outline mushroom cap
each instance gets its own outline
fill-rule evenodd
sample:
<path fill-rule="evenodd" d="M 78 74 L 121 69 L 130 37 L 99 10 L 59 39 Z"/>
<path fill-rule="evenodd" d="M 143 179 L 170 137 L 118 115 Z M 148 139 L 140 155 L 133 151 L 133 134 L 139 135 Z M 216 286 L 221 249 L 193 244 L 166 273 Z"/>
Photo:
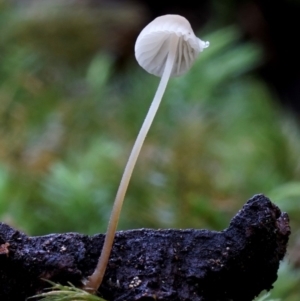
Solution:
<path fill-rule="evenodd" d="M 191 67 L 200 52 L 209 46 L 209 42 L 204 42 L 195 36 L 195 35 L 188 20 L 181 16 L 177 15 L 165 15 L 156 18 L 142 30 L 137 39 L 135 46 L 135 55 L 139 65 L 152 74 L 161 77 L 163 73 L 169 51 L 169 41 L 171 36 L 175 34 L 178 38 L 178 41 L 174 65 L 171 76 L 179 76 L 187 72 Z"/>

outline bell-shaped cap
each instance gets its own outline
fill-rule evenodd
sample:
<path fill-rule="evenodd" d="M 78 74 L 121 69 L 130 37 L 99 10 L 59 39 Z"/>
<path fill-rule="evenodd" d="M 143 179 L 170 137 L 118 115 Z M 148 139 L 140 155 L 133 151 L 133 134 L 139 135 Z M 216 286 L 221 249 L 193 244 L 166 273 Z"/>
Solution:
<path fill-rule="evenodd" d="M 178 39 L 175 61 L 171 76 L 179 76 L 187 72 L 191 67 L 200 52 L 209 46 L 209 42 L 205 42 L 196 37 L 189 22 L 184 17 L 177 15 L 165 15 L 156 18 L 142 30 L 137 39 L 135 46 L 135 55 L 138 62 L 146 71 L 154 75 L 161 77 L 163 73 L 169 51 L 169 40 L 172 35 L 176 35 Z"/>

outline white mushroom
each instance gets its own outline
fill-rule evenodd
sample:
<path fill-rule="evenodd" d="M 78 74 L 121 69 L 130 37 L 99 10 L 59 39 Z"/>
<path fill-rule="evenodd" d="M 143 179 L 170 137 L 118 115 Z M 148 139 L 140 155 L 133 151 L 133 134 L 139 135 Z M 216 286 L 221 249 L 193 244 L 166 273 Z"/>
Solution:
<path fill-rule="evenodd" d="M 185 73 L 189 70 L 196 59 L 199 53 L 209 46 L 209 42 L 204 42 L 195 36 L 190 24 L 184 17 L 177 15 L 166 15 L 157 18 L 147 25 L 141 32 L 137 39 L 135 46 L 135 55 L 138 62 L 146 71 L 157 76 L 162 77 L 147 115 L 141 128 L 130 155 L 121 180 L 112 211 L 104 243 L 97 267 L 94 272 L 88 279 L 85 285 L 85 290 L 95 292 L 101 284 L 109 258 L 125 194 L 136 162 L 146 136 L 151 125 L 160 103 L 170 76 L 179 76 Z"/>
<path fill-rule="evenodd" d="M 184 17 L 177 15 L 166 15 L 157 18 L 144 28 L 138 37 L 135 46 L 135 55 L 138 62 L 146 71 L 157 76 L 162 77 L 163 73 L 169 71 L 171 76 L 179 76 L 187 72 L 191 68 L 199 53 L 209 46 L 209 42 L 204 42 L 195 36 L 190 24 Z M 170 56 L 169 68 L 171 69 L 171 73 L 166 67 L 167 57 Z"/>

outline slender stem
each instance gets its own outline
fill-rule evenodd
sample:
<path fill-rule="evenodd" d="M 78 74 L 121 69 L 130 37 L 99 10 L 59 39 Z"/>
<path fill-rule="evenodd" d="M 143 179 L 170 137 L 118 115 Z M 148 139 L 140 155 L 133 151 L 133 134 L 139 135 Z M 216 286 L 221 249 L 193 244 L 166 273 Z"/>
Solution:
<path fill-rule="evenodd" d="M 93 274 L 88 279 L 84 289 L 91 292 L 95 292 L 101 284 L 103 279 L 108 262 L 114 239 L 123 202 L 126 191 L 134 168 L 136 162 L 144 141 L 157 111 L 164 93 L 173 68 L 176 56 L 177 47 L 179 38 L 174 33 L 170 38 L 170 51 L 168 55 L 164 71 L 157 90 L 153 100 L 143 124 L 138 135 L 127 163 L 119 186 L 113 207 L 105 238 L 104 244 L 102 250 L 97 266 Z"/>

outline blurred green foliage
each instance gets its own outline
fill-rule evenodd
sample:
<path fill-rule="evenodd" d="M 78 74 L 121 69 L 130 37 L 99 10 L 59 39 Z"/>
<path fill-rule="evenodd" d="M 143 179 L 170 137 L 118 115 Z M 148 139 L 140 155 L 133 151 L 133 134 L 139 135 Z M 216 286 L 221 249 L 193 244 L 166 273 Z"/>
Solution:
<path fill-rule="evenodd" d="M 71 10 L 66 6 L 51 7 L 50 12 L 40 14 L 38 10 L 10 5 L 2 0 L 0 7 L 0 219 L 35 236 L 52 232 L 76 231 L 88 234 L 105 231 L 111 208 L 123 169 L 137 133 L 154 95 L 159 79 L 145 73 L 130 57 L 127 69 L 116 72 L 114 56 L 105 45 L 113 43 L 110 39 L 113 31 L 120 25 L 113 20 L 127 20 L 131 10 L 110 12 L 109 18 L 103 19 L 104 11 L 82 7 Z M 213 30 L 202 39 L 210 41 L 211 46 L 200 55 L 196 64 L 187 75 L 171 80 L 159 111 L 144 146 L 128 190 L 119 228 L 126 229 L 145 227 L 208 228 L 219 230 L 227 227 L 231 218 L 247 199 L 257 193 L 264 193 L 290 215 L 293 232 L 290 249 L 295 248 L 300 238 L 300 156 L 300 142 L 299 127 L 294 116 L 276 105 L 276 97 L 252 71 L 262 63 L 263 57 L 258 46 L 244 42 L 235 26 Z M 291 264 L 284 263 L 270 299 L 279 298 L 285 301 L 299 301 L 300 273 L 293 266 L 295 259 L 290 257 Z M 115 25 L 106 27 L 111 22 Z"/>

